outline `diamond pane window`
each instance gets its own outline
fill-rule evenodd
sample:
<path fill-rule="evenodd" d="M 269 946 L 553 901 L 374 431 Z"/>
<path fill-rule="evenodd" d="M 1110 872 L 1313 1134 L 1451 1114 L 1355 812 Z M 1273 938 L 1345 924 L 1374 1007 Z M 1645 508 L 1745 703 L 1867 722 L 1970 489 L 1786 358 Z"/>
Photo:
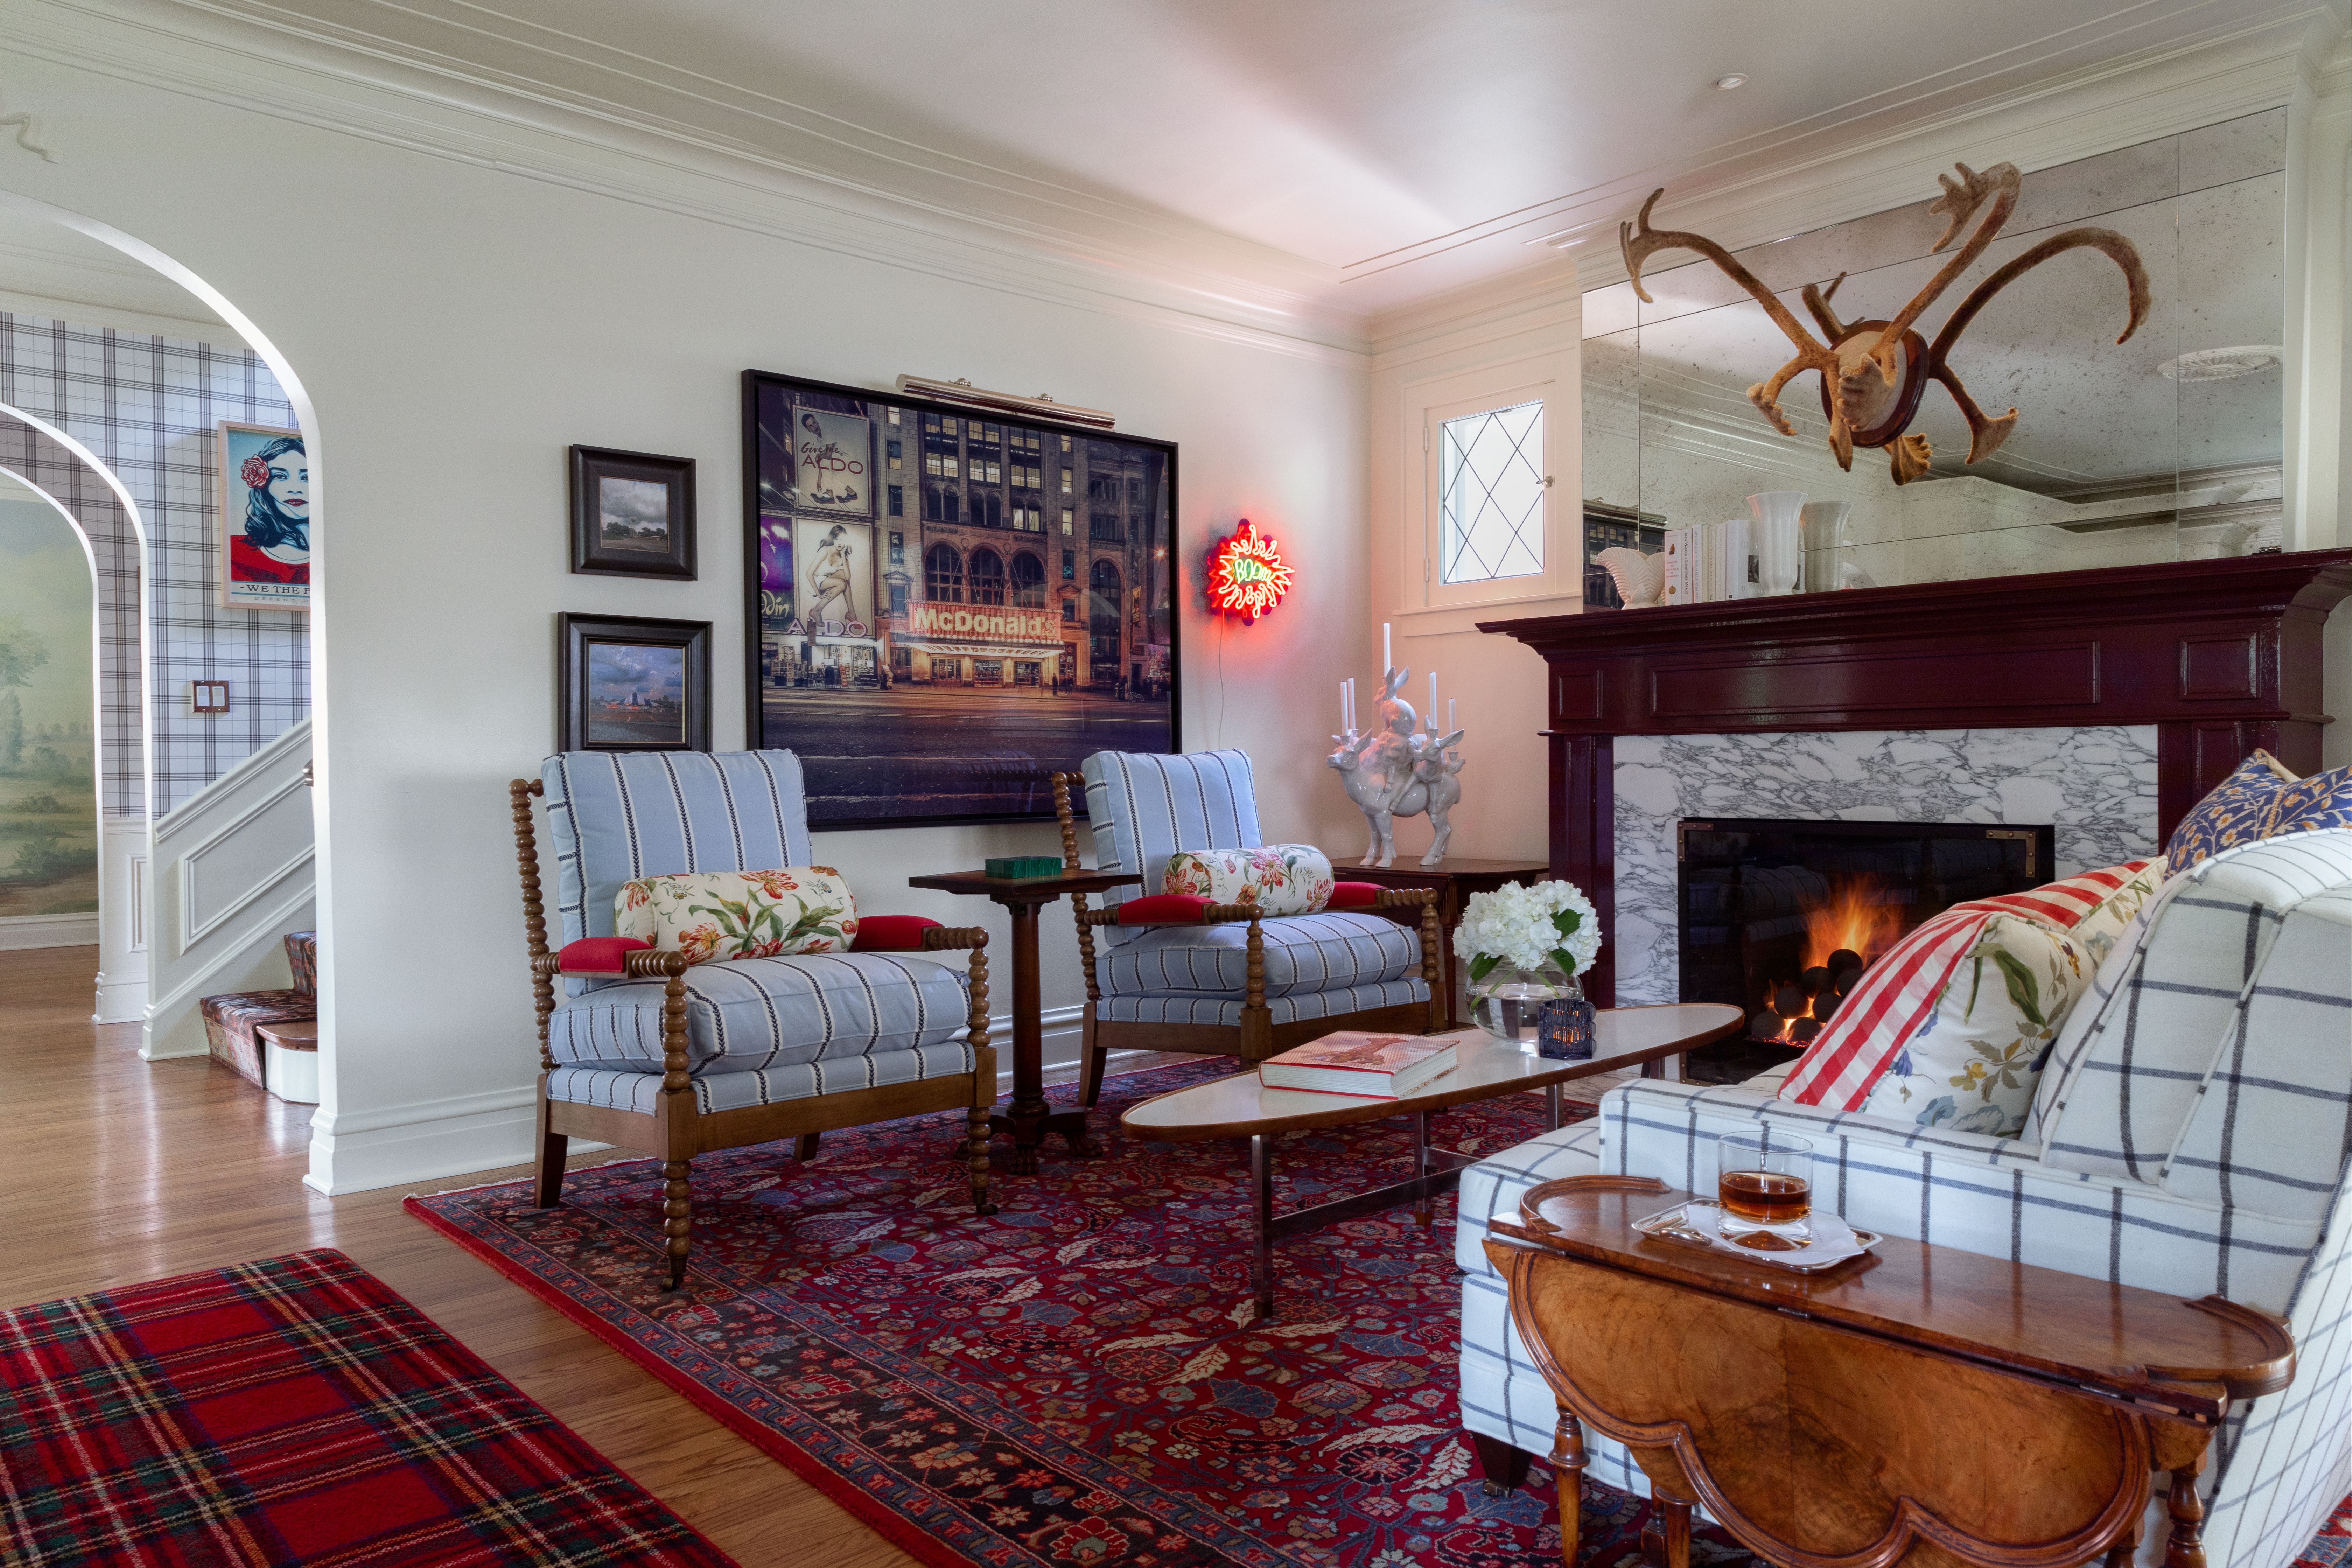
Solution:
<path fill-rule="evenodd" d="M 1543 403 L 1539 400 L 1444 422 L 1440 427 L 1441 582 L 1451 584 L 1536 574 L 1544 572 Z"/>

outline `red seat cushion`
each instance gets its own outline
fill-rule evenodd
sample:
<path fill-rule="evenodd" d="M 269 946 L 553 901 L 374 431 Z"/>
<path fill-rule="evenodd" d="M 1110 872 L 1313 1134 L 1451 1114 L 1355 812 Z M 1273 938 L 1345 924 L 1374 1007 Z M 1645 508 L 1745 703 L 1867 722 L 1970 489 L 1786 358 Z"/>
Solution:
<path fill-rule="evenodd" d="M 942 922 L 927 917 L 906 915 L 866 915 L 859 919 L 857 931 L 851 950 L 856 952 L 917 951 L 922 947 L 925 931 L 942 928 Z"/>
<path fill-rule="evenodd" d="M 629 937 L 599 937 L 580 939 L 566 944 L 559 953 L 560 969 L 567 974 L 593 973 L 625 973 L 625 955 L 632 951 L 651 948 L 651 943 L 640 939 Z"/>
<path fill-rule="evenodd" d="M 1200 922 L 1211 900 L 1197 895 L 1160 894 L 1129 899 L 1118 905 L 1119 923 L 1123 925 L 1172 922 Z"/>
<path fill-rule="evenodd" d="M 1369 908 L 1375 904 L 1382 888 L 1379 884 L 1341 880 L 1335 882 L 1328 907 L 1333 909 L 1357 909 Z"/>

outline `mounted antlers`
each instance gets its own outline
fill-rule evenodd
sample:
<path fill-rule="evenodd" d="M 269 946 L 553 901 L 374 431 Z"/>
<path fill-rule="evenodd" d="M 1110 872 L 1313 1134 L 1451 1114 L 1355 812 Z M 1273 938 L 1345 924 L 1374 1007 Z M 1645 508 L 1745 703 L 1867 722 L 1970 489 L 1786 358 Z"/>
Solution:
<path fill-rule="evenodd" d="M 1653 192 L 1634 222 L 1621 224 L 1621 248 L 1634 291 L 1644 303 L 1654 302 L 1643 286 L 1642 267 L 1659 251 L 1686 249 L 1701 254 L 1755 298 L 1793 344 L 1796 355 L 1746 395 L 1781 435 L 1796 434 L 1778 400 L 1790 380 L 1809 370 L 1820 374 L 1830 448 L 1843 468 L 1850 468 L 1854 447 L 1887 448 L 1895 483 L 1905 484 L 1928 471 L 1932 449 L 1924 436 L 1906 434 L 1930 379 L 1945 385 L 1972 432 L 1969 464 L 1991 456 L 2014 431 L 2017 409 L 1997 418 L 1985 415 L 1949 366 L 1947 356 L 1969 324 L 1992 298 L 2021 274 L 2071 248 L 2095 248 L 2116 263 L 2127 285 L 2130 316 L 2116 342 L 2127 342 L 2145 319 L 2150 303 L 2147 276 L 2132 242 L 2114 231 L 2092 226 L 2070 230 L 2039 243 L 1985 279 L 1961 301 L 1930 346 L 1914 328 L 1914 323 L 1979 258 L 2015 211 L 2022 177 L 2013 164 L 2003 163 L 1980 173 L 1957 163 L 1957 175 L 1938 175 L 1944 193 L 1927 210 L 1948 220 L 1930 254 L 1940 253 L 1982 212 L 1966 243 L 1895 318 L 1843 323 L 1830 306 L 1845 273 L 1823 289 L 1806 284 L 1801 300 L 1829 342 L 1817 341 L 1777 296 L 1720 245 L 1693 232 L 1653 229 L 1650 216 L 1664 189 Z"/>

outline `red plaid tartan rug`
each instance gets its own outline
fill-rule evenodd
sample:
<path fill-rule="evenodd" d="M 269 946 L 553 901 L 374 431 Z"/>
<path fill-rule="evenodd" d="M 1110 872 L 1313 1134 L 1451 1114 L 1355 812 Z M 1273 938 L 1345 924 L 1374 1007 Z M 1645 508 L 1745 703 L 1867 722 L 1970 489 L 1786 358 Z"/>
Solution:
<path fill-rule="evenodd" d="M 0 1562 L 28 1565 L 387 1565 L 560 1564 L 588 1568 L 720 1568 L 732 1561 L 411 1305 L 337 1251 L 320 1249 L 9 1310 L 0 1321 Z"/>

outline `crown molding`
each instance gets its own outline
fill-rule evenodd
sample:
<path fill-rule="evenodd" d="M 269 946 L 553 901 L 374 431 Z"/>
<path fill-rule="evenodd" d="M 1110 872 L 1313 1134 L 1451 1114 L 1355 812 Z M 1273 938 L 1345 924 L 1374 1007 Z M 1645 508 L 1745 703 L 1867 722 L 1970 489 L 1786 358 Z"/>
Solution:
<path fill-rule="evenodd" d="M 1531 247 L 1532 266 L 1374 314 L 1328 297 L 1350 268 L 1335 268 L 1132 202 L 899 142 L 791 103 L 570 39 L 561 54 L 514 27 L 460 26 L 414 5 L 380 11 L 412 31 L 397 39 L 298 14 L 269 0 L 13 0 L 0 10 L 0 45 L 72 68 L 1006 293 L 1352 370 L 1529 310 L 1562 288 L 1599 288 L 1623 277 L 1614 247 L 1597 243 L 1663 179 L 1680 224 L 1700 226 L 1735 247 L 1921 199 L 1956 158 L 2042 167 L 2286 102 L 2304 89 L 2331 94 L 2347 68 L 2344 27 L 2334 3 L 2279 5 L 2193 39 L 2013 87 L 1992 101 L 1953 102 L 1969 84 L 1946 83 L 1942 99 L 1867 111 L 1817 132 L 1793 126 L 1724 147 L 1475 228 L 1568 230 L 1572 250 Z M 47 138 L 69 155 L 76 109 L 71 101 L 37 105 Z M 1381 267 L 1452 247 L 1454 236 L 1391 255 Z"/>
<path fill-rule="evenodd" d="M 475 79 L 463 80 L 310 37 L 294 37 L 188 0 L 14 0 L 0 11 L 0 46 L 57 65 L 220 105 L 997 290 L 1346 368 L 1362 368 L 1369 348 L 1364 320 L 1232 270 L 1202 268 L 1190 254 L 1171 261 L 1074 232 L 1058 235 L 938 208 L 793 166 L 782 160 L 693 131 L 607 110 L 602 113 Z M 38 105 L 50 140 L 70 157 L 75 105 Z"/>
<path fill-rule="evenodd" d="M 1564 344 L 1573 344 L 1580 334 L 1582 284 L 1573 261 L 1555 257 L 1538 267 L 1449 291 L 1379 315 L 1373 321 L 1371 369 L 1374 374 L 1471 352 L 1494 343 L 1526 345 L 1541 333 L 1556 332 Z"/>
<path fill-rule="evenodd" d="M 1621 182 L 1579 200 L 1575 222 L 1558 226 L 1542 244 L 1576 257 L 1586 289 L 1606 287 L 1627 277 L 1614 235 L 1652 190 L 1664 185 L 1674 227 L 1698 229 L 1734 250 L 1923 200 L 1937 193 L 1937 176 L 1960 160 L 1979 166 L 2008 160 L 2026 173 L 2292 103 L 2301 87 L 2339 82 L 2347 69 L 2344 31 L 2330 5 L 2315 4 L 2273 16 L 2219 37 L 2083 72 L 1999 102 L 1949 114 L 1931 123 L 1756 169 L 1675 179 L 1672 169 Z"/>

